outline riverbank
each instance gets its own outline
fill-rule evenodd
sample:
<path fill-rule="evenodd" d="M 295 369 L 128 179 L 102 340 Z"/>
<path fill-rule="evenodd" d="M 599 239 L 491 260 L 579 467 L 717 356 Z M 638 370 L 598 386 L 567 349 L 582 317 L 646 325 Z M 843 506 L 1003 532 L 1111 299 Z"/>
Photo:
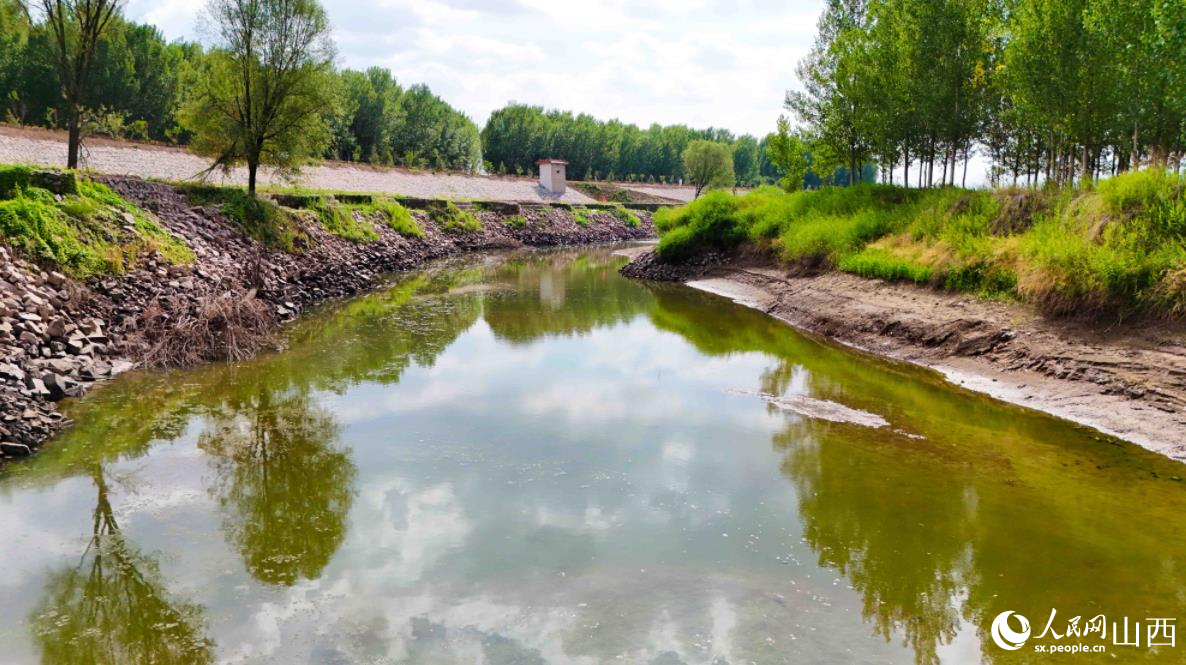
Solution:
<path fill-rule="evenodd" d="M 633 278 L 683 282 L 760 310 L 801 329 L 880 356 L 906 361 L 939 371 L 955 384 L 1010 403 L 1049 413 L 1134 443 L 1186 463 L 1186 334 L 1179 325 L 1149 321 L 1107 328 L 1071 320 L 1043 318 L 1031 307 L 1014 302 L 981 300 L 971 296 L 833 272 L 799 277 L 767 260 L 725 260 L 720 255 L 677 268 L 657 260 L 654 252 L 632 251 L 633 262 L 622 271 Z"/>
<path fill-rule="evenodd" d="M 522 247 L 554 247 L 641 239 L 654 236 L 648 212 L 634 211 L 638 224 L 620 211 L 517 204 L 466 204 L 478 225 L 456 224 L 426 210 L 408 210 L 421 234 L 402 233 L 373 216 L 347 209 L 352 222 L 374 239 L 356 242 L 333 232 L 311 212 L 293 214 L 290 232 L 300 238 L 300 250 L 292 252 L 254 240 L 220 205 L 199 203 L 187 190 L 167 184 L 126 177 L 96 178 L 129 203 L 151 213 L 157 223 L 193 253 L 192 262 L 171 261 L 146 251 L 120 274 L 103 274 L 78 281 L 9 247 L 0 246 L 0 460 L 28 456 L 68 423 L 55 408 L 58 400 L 83 395 L 89 386 L 140 365 L 176 366 L 214 360 L 241 360 L 268 346 L 274 328 L 317 302 L 354 295 L 372 288 L 384 275 L 417 267 L 432 260 L 465 253 Z M 128 220 L 121 232 L 131 237 L 135 224 Z"/>

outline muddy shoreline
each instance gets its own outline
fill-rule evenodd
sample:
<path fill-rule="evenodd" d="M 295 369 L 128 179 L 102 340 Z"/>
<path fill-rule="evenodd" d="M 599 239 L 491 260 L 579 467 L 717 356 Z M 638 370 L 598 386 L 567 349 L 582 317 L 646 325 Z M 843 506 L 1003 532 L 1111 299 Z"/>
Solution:
<path fill-rule="evenodd" d="M 680 282 L 763 311 L 797 328 L 866 352 L 934 369 L 955 385 L 1084 425 L 1186 463 L 1186 333 L 1181 326 L 1147 322 L 1109 328 L 1081 321 L 1045 319 L 1020 303 L 982 301 L 969 296 L 866 279 L 838 272 L 796 277 L 766 261 L 707 259 L 691 267 L 676 268 L 659 263 L 652 252 L 642 249 L 626 252 L 633 260 L 622 272 L 632 278 Z"/>
<path fill-rule="evenodd" d="M 418 268 L 431 261 L 465 254 L 528 247 L 563 247 L 653 238 L 649 213 L 637 211 L 641 226 L 629 227 L 610 212 L 590 209 L 587 223 L 579 223 L 569 210 L 548 206 L 473 206 L 472 212 L 483 222 L 480 232 L 451 232 L 437 226 L 425 211 L 411 211 L 425 237 L 404 237 L 378 220 L 369 220 L 380 238 L 372 242 L 354 242 L 328 233 L 313 215 L 298 214 L 295 219 L 305 239 L 300 253 L 290 253 L 257 243 L 216 207 L 195 205 L 182 190 L 167 184 L 128 177 L 101 177 L 115 192 L 153 214 L 168 231 L 185 242 L 197 258 L 191 265 L 171 265 L 153 254 L 142 258 L 127 273 L 77 281 L 55 271 L 53 266 L 38 265 L 0 243 L 0 462 L 28 456 L 69 423 L 56 408 L 57 401 L 83 395 L 89 387 L 137 366 L 183 366 L 205 362 L 243 359 L 271 346 L 276 326 L 295 318 L 312 304 L 358 295 L 381 285 L 386 275 Z"/>

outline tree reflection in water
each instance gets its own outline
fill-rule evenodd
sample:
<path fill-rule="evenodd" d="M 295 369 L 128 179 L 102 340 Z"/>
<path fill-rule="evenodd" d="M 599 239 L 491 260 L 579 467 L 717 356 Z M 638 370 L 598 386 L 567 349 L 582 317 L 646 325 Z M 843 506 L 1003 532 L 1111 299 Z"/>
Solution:
<path fill-rule="evenodd" d="M 953 642 L 962 623 L 959 596 L 967 585 L 972 566 L 969 531 L 976 518 L 968 492 L 973 490 L 963 475 L 950 473 L 942 459 L 916 454 L 914 464 L 903 464 L 901 442 L 887 441 L 886 431 L 793 416 L 771 442 L 783 456 L 782 470 L 796 490 L 804 540 L 818 556 L 818 563 L 845 576 L 861 597 L 863 621 L 888 642 L 900 636 L 919 665 L 939 664 L 939 647 Z M 657 327 L 678 333 L 703 352 L 715 356 L 756 350 L 777 359 L 761 376 L 757 390 L 767 394 L 801 393 L 885 414 L 921 402 L 940 409 L 936 393 L 918 382 L 896 381 L 892 368 L 854 367 L 839 351 L 787 332 L 785 325 L 756 311 L 736 310 L 727 320 L 719 314 L 720 302 L 711 296 L 655 285 L 657 305 L 650 315 Z M 926 448 L 924 443 L 913 442 L 915 454 Z"/>
<path fill-rule="evenodd" d="M 346 520 L 353 498 L 353 482 L 356 470 L 347 452 L 334 447 L 340 428 L 330 413 L 314 404 L 306 392 L 277 394 L 260 385 L 254 395 L 224 406 L 212 414 L 212 426 L 200 436 L 198 447 L 213 456 L 218 480 L 215 489 L 224 512 L 224 532 L 241 554 L 251 574 L 260 581 L 275 585 L 291 585 L 299 579 L 317 579 L 345 537 Z"/>
<path fill-rule="evenodd" d="M 123 536 L 111 506 L 107 481 L 101 468 L 94 464 L 91 474 L 97 489 L 91 538 L 79 563 L 51 575 L 46 583 L 42 601 L 30 619 L 43 665 L 124 665 L 128 663 L 151 663 L 157 665 L 200 665 L 213 662 L 213 643 L 205 634 L 204 610 L 200 606 L 169 599 L 155 560 L 138 552 Z"/>

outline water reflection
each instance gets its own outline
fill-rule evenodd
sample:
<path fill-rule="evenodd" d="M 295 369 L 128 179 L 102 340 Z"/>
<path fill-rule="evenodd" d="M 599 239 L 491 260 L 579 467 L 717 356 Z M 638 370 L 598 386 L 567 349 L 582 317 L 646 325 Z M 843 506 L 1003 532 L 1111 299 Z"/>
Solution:
<path fill-rule="evenodd" d="M 1083 429 L 956 391 L 925 371 L 862 357 L 795 334 L 779 322 L 682 287 L 629 283 L 615 273 L 620 260 L 595 252 L 521 255 L 470 265 L 448 265 L 395 281 L 387 290 L 332 307 L 287 331 L 287 350 L 240 365 L 128 377 L 69 407 L 78 424 L 45 452 L 0 482 L 0 527 L 10 501 L 61 486 L 134 470 L 157 483 L 126 488 L 130 498 L 183 484 L 197 499 L 174 512 L 129 509 L 139 543 L 169 565 L 170 587 L 190 589 L 213 621 L 208 631 L 197 605 L 147 606 L 139 614 L 176 632 L 105 626 L 116 619 L 59 621 L 109 609 L 60 610 L 83 603 L 95 555 L 47 579 L 28 571 L 32 593 L 19 588 L 0 600 L 0 611 L 38 618 L 26 650 L 11 658 L 0 627 L 0 662 L 40 648 L 46 659 L 105 662 L 84 649 L 58 657 L 60 643 L 87 647 L 104 630 L 201 664 L 216 658 L 232 662 L 743 663 L 1026 662 L 994 648 L 985 631 L 996 613 L 1012 609 L 1037 621 L 1057 606 L 1061 616 L 1184 616 L 1186 548 L 1177 532 L 1186 504 L 1177 466 L 1126 446 L 1105 445 Z M 879 429 L 809 418 L 762 401 L 757 393 L 807 396 L 878 414 L 890 424 Z M 101 498 L 94 528 L 156 591 L 138 594 L 168 604 L 151 558 L 133 554 Z M 61 519 L 36 522 L 35 530 L 77 537 Z M 1131 651 L 1125 660 L 1173 661 L 1174 654 Z M 107 576 L 115 554 L 93 547 Z M 18 536 L 34 528 L 17 521 Z"/>
<path fill-rule="evenodd" d="M 93 466 L 91 474 L 96 489 L 92 535 L 79 562 L 50 574 L 45 583 L 42 600 L 31 616 L 31 624 L 43 665 L 60 664 L 124 665 L 128 663 L 152 663 L 162 665 L 199 665 L 213 662 L 212 641 L 205 636 L 203 607 L 169 598 L 155 560 L 141 553 L 123 536 L 111 505 L 107 479 L 101 467 Z"/>
<path fill-rule="evenodd" d="M 498 338 L 517 344 L 525 344 L 549 335 L 576 335 L 630 320 L 649 309 L 652 303 L 650 293 L 616 274 L 622 260 L 604 253 L 562 253 L 525 256 L 499 265 L 488 278 L 491 283 L 507 287 L 496 291 L 485 303 L 482 316 Z"/>
<path fill-rule="evenodd" d="M 199 438 L 198 447 L 212 456 L 218 479 L 214 489 L 225 514 L 224 533 L 236 545 L 253 577 L 268 584 L 291 585 L 299 579 L 317 579 L 342 542 L 353 495 L 354 466 L 347 451 L 335 447 L 339 429 L 331 413 L 313 404 L 308 394 L 276 394 L 261 386 L 252 394 L 239 401 L 222 404 L 211 416 L 212 424 Z"/>
<path fill-rule="evenodd" d="M 771 439 L 784 473 L 796 490 L 803 540 L 816 553 L 818 565 L 840 572 L 861 596 L 861 616 L 877 636 L 909 646 L 918 665 L 955 661 L 1027 662 L 1033 653 L 1010 653 L 996 648 L 986 632 L 996 614 L 1010 609 L 1032 618 L 1039 634 L 1052 608 L 1059 608 L 1059 633 L 1073 616 L 1184 616 L 1186 551 L 1176 533 L 1186 501 L 1179 465 L 1128 445 L 1105 445 L 1101 437 L 1041 415 L 953 391 L 926 373 L 880 362 L 852 363 L 850 354 L 785 331 L 781 324 L 746 310 L 727 318 L 711 314 L 719 300 L 662 285 L 651 287 L 658 301 L 650 316 L 656 327 L 675 332 L 708 355 L 723 356 L 760 351 L 773 359 L 751 390 L 776 395 L 800 393 L 885 415 L 892 425 L 884 430 L 804 418 L 767 406 L 787 422 Z M 1176 654 L 1134 648 L 1122 655 L 1133 662 L 1173 662 Z"/>

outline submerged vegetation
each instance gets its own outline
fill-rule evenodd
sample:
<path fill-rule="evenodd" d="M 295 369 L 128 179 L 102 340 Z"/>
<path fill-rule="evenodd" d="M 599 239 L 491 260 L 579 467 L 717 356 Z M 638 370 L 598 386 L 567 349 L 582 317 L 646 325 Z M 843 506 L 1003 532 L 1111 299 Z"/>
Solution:
<path fill-rule="evenodd" d="M 78 193 L 57 195 L 32 183 L 32 170 L 23 166 L 0 167 L 0 237 L 36 260 L 50 262 L 75 278 L 85 278 L 102 274 L 119 274 L 135 268 L 141 256 L 154 252 L 168 262 L 189 263 L 195 258 L 185 244 L 165 230 L 150 214 L 129 203 L 106 186 L 85 177 L 76 177 L 74 189 Z"/>
<path fill-rule="evenodd" d="M 883 184 L 792 193 L 766 186 L 741 197 L 715 191 L 684 207 L 660 211 L 654 221 L 662 236 L 658 250 L 665 260 L 678 261 L 705 250 L 732 250 L 744 245 L 774 253 L 782 262 L 799 269 L 833 268 L 867 277 L 913 282 L 990 297 L 1009 297 L 1032 303 L 1046 314 L 1125 317 L 1141 314 L 1178 317 L 1186 313 L 1186 179 L 1157 169 L 1122 174 L 1094 185 L 1036 190 L 1009 188 L 989 192 L 956 189 L 910 190 Z"/>

